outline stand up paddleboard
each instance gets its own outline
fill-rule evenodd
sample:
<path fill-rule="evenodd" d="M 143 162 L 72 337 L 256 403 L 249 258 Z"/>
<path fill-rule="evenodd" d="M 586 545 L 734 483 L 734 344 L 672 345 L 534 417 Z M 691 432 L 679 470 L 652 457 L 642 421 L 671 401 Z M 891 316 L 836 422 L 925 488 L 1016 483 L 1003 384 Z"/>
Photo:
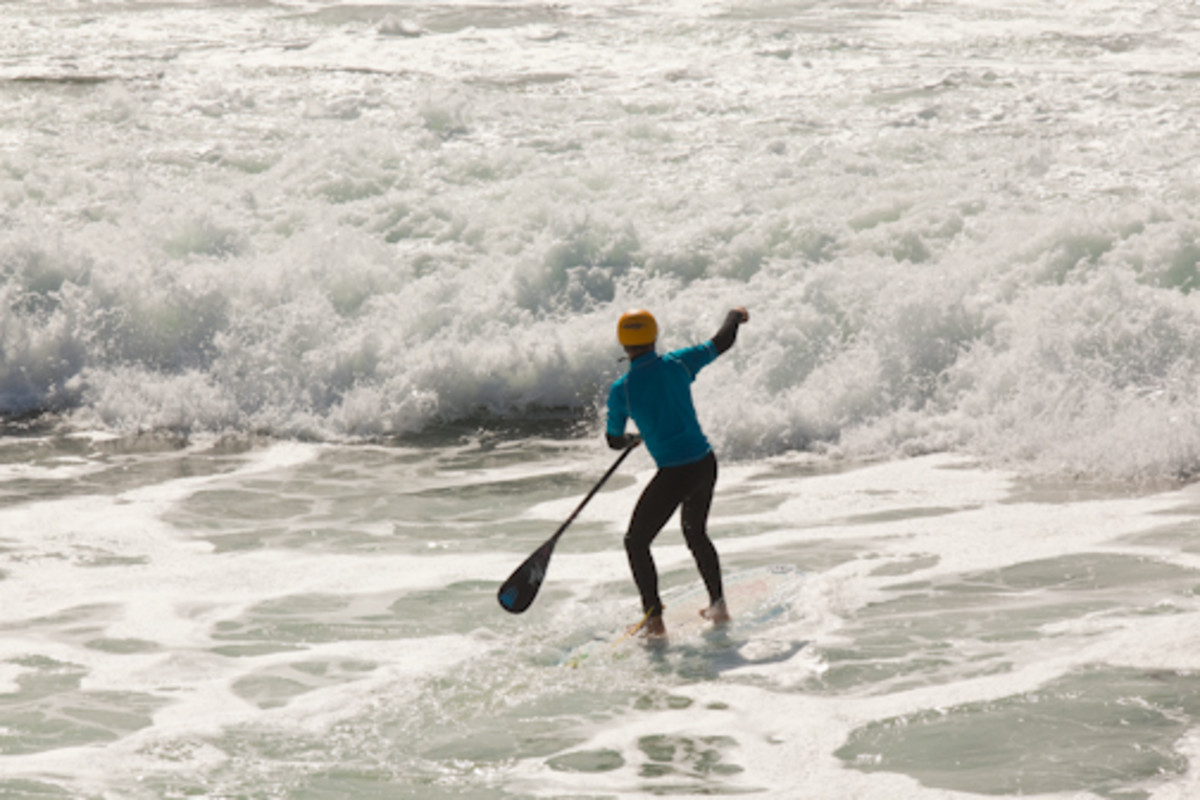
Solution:
<path fill-rule="evenodd" d="M 746 637 L 776 621 L 785 621 L 805 574 L 793 565 L 771 565 L 723 575 L 723 587 L 732 622 L 720 631 L 735 639 Z M 708 606 L 708 594 L 699 578 L 694 584 L 665 592 L 663 596 L 663 616 L 668 635 L 666 641 L 655 641 L 653 645 L 670 647 L 699 642 L 714 627 L 698 613 Z M 560 664 L 575 668 L 611 658 L 624 658 L 647 641 L 624 627 L 605 632 L 569 649 Z"/>

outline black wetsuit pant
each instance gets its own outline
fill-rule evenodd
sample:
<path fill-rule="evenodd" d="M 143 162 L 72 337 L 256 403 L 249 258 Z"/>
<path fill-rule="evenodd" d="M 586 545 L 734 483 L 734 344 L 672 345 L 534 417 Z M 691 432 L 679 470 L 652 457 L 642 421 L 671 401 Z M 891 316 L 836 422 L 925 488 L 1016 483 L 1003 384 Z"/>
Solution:
<path fill-rule="evenodd" d="M 660 469 L 643 492 L 634 510 L 624 542 L 635 582 L 641 595 L 643 611 L 649 614 L 661 614 L 663 608 L 658 591 L 658 575 L 650 550 L 651 544 L 677 508 L 681 509 L 681 521 L 685 540 L 694 557 L 712 603 L 722 599 L 723 593 L 718 554 L 707 533 L 707 522 L 717 477 L 717 460 L 711 452 L 701 460 L 685 465 Z"/>

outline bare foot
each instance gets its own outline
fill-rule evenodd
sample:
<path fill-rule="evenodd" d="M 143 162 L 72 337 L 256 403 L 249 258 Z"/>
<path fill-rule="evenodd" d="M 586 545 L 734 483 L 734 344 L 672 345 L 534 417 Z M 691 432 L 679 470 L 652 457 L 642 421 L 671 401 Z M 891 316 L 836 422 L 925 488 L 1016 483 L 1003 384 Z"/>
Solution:
<path fill-rule="evenodd" d="M 659 640 L 665 641 L 667 636 L 665 625 L 661 613 L 654 615 L 648 615 L 639 622 L 627 628 L 622 640 L 635 636 L 652 641 Z"/>
<path fill-rule="evenodd" d="M 662 639 L 666 638 L 667 634 L 664 622 L 661 615 L 648 616 L 640 628 L 640 636 L 649 639 Z"/>
<path fill-rule="evenodd" d="M 722 599 L 713 604 L 709 607 L 700 611 L 700 615 L 714 624 L 714 626 L 719 627 L 726 625 L 731 621 L 731 617 L 728 611 L 725 601 Z"/>

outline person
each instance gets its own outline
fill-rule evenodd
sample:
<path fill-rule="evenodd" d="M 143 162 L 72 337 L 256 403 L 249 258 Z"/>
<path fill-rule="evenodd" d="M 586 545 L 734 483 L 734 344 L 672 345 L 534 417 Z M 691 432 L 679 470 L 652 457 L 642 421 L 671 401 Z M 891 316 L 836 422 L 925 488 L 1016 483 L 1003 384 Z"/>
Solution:
<path fill-rule="evenodd" d="M 731 620 L 724 599 L 718 552 L 707 534 L 707 522 L 717 478 L 717 458 L 698 421 L 690 389 L 698 372 L 735 344 L 739 325 L 749 321 L 747 309 L 740 307 L 729 311 L 721 328 L 708 342 L 657 355 L 658 324 L 651 312 L 641 309 L 624 313 L 618 321 L 618 338 L 630 362 L 628 371 L 611 384 L 607 402 L 606 435 L 608 446 L 619 450 L 643 441 L 658 469 L 637 502 L 631 516 L 624 543 L 645 616 L 638 626 L 644 636 L 655 638 L 666 636 L 656 567 L 650 551 L 650 546 L 676 509 L 680 509 L 683 534 L 707 589 L 710 605 L 699 613 L 718 626 Z M 626 433 L 628 420 L 635 422 L 638 433 Z"/>

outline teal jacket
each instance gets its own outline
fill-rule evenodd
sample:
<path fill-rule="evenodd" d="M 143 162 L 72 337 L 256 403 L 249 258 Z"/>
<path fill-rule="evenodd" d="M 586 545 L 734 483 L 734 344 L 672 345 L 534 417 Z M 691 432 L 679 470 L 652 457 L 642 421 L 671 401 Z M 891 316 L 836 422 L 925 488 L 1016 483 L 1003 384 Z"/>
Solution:
<path fill-rule="evenodd" d="M 629 370 L 612 384 L 608 396 L 606 432 L 610 438 L 624 435 L 628 419 L 632 418 L 649 452 L 660 468 L 689 464 L 704 458 L 712 449 L 700 426 L 692 400 L 690 386 L 701 369 L 715 360 L 718 354 L 715 345 L 710 342 L 674 351 L 662 356 L 652 352 L 641 355 L 631 362 Z"/>
<path fill-rule="evenodd" d="M 610 446 L 619 450 L 628 444 L 625 432 L 628 420 L 632 418 L 653 459 L 660 468 L 686 465 L 704 458 L 713 450 L 700 426 L 693 404 L 690 386 L 701 369 L 711 363 L 734 344 L 742 315 L 735 310 L 729 312 L 722 327 L 712 339 L 702 344 L 673 351 L 661 356 L 654 352 L 645 353 L 632 361 L 629 370 L 612 384 L 608 395 L 606 433 Z"/>

